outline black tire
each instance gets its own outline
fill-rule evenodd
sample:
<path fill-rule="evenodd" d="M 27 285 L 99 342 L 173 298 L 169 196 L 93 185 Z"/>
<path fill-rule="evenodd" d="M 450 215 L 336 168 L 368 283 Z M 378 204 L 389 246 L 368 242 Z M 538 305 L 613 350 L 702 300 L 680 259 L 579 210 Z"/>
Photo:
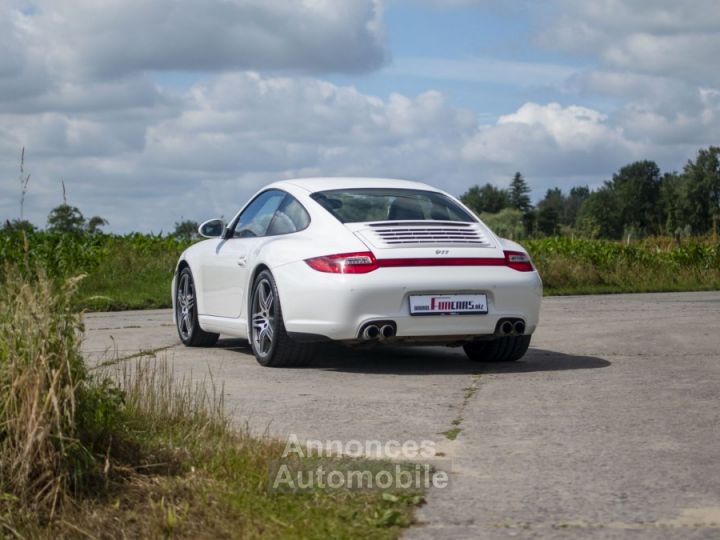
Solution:
<path fill-rule="evenodd" d="M 481 362 L 507 362 L 516 361 L 523 357 L 528 350 L 531 339 L 531 335 L 520 335 L 497 338 L 492 340 L 467 343 L 463 347 L 466 354 L 470 360 Z"/>
<path fill-rule="evenodd" d="M 193 277 L 189 267 L 185 267 L 179 272 L 176 284 L 175 297 L 175 311 L 176 327 L 180 338 L 184 345 L 192 347 L 209 347 L 215 345 L 220 335 L 203 331 L 198 322 L 197 307 L 195 289 Z"/>
<path fill-rule="evenodd" d="M 289 338 L 284 326 L 280 301 L 276 284 L 272 275 L 268 270 L 263 270 L 256 278 L 253 285 L 249 303 L 250 334 L 249 339 L 252 350 L 258 362 L 264 367 L 296 367 L 309 365 L 315 352 L 314 344 L 296 342 Z"/>

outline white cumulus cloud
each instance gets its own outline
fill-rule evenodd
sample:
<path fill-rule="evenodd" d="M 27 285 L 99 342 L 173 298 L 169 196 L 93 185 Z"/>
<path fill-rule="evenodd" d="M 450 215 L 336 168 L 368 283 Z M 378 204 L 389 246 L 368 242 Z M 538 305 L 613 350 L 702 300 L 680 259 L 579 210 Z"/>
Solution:
<path fill-rule="evenodd" d="M 609 124 L 607 116 L 595 110 L 577 106 L 563 107 L 556 103 L 546 104 L 526 103 L 514 113 L 500 117 L 496 124 L 481 127 L 476 135 L 469 140 L 463 148 L 464 159 L 481 163 L 493 163 L 496 167 L 513 166 L 522 171 L 531 171 L 538 176 L 559 178 L 573 174 L 582 177 L 602 174 L 632 159 L 640 149 L 631 141 L 624 137 L 622 130 Z"/>

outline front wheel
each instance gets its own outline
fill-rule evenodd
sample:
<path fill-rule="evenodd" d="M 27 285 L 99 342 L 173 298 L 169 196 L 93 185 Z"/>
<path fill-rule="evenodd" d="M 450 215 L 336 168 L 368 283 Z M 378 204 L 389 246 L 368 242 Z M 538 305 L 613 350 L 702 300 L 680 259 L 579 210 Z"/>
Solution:
<path fill-rule="evenodd" d="M 478 341 L 465 344 L 463 347 L 466 354 L 470 360 L 481 362 L 501 362 L 516 361 L 523 357 L 528 350 L 531 339 L 531 335 L 521 335 L 519 336 L 508 336 L 486 341 Z"/>
<path fill-rule="evenodd" d="M 270 271 L 264 270 L 257 277 L 254 283 L 252 297 L 250 304 L 250 342 L 254 355 L 260 364 L 267 367 L 296 366 L 303 366 L 310 363 L 314 350 L 314 345 L 294 342 L 288 336 L 284 326 L 280 301 L 276 284 Z"/>
<path fill-rule="evenodd" d="M 206 347 L 213 346 L 219 338 L 218 334 L 203 331 L 198 322 L 196 292 L 193 277 L 190 270 L 187 266 L 178 275 L 175 295 L 175 315 L 177 331 L 180 338 L 184 345 L 196 347 Z"/>

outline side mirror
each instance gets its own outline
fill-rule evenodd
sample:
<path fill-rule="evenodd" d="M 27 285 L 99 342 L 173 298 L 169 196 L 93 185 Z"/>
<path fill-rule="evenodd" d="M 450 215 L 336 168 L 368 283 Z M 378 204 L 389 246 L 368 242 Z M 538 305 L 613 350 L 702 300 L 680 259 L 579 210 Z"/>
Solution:
<path fill-rule="evenodd" d="M 224 232 L 225 228 L 225 222 L 221 219 L 212 219 L 202 223 L 199 227 L 198 231 L 201 236 L 205 238 L 218 238 L 222 236 Z"/>

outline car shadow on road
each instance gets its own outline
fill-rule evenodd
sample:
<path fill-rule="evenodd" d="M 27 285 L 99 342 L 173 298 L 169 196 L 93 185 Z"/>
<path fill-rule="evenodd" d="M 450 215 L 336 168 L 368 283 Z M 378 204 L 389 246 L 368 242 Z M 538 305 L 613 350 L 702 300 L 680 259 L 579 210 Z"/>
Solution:
<path fill-rule="evenodd" d="M 355 350 L 334 346 L 327 346 L 315 357 L 310 368 L 314 369 L 361 373 L 377 373 L 418 375 L 427 374 L 453 374 L 518 373 L 602 368 L 611 365 L 609 361 L 596 357 L 566 354 L 558 352 L 531 348 L 521 360 L 516 362 L 485 363 L 469 361 L 461 349 L 438 347 L 379 347 L 369 350 Z"/>
<path fill-rule="evenodd" d="M 486 363 L 469 361 L 461 348 L 435 347 L 406 347 L 380 346 L 364 349 L 354 349 L 338 345 L 324 344 L 318 350 L 311 365 L 308 369 L 360 373 L 419 375 L 444 374 L 520 373 L 604 368 L 612 363 L 604 359 L 590 356 L 574 355 L 541 349 L 531 348 L 521 360 L 516 362 Z M 222 340 L 218 345 L 224 349 L 253 355 L 246 341 L 236 340 Z"/>

